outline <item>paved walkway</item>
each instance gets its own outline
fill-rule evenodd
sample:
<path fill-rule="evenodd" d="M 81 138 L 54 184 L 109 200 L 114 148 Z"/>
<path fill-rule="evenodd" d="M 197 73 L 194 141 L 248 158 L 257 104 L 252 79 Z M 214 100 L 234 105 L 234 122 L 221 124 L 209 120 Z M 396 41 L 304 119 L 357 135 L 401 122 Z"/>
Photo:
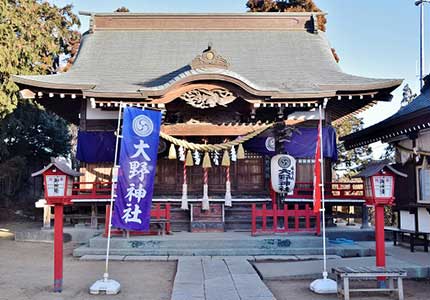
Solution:
<path fill-rule="evenodd" d="M 322 268 L 322 260 L 313 260 L 311 261 L 269 262 L 256 262 L 255 265 L 264 280 L 287 280 L 293 278 L 317 278 L 321 276 Z M 430 278 L 430 253 L 418 251 L 411 253 L 408 248 L 395 246 L 397 247 L 392 246 L 392 241 L 386 244 L 386 261 L 387 267 L 401 268 L 406 270 L 409 278 Z M 352 267 L 365 266 L 375 266 L 376 261 L 376 257 L 363 257 L 347 258 L 333 257 L 333 259 L 328 260 L 327 265 L 330 274 L 331 268 L 348 266 Z M 374 242 L 359 242 L 359 244 L 364 244 L 368 246 L 374 245 Z"/>
<path fill-rule="evenodd" d="M 194 257 L 183 257 L 178 260 L 177 270 L 171 300 L 270 300 L 276 300 L 271 292 L 261 280 L 256 272 L 248 261 L 243 258 L 216 258 Z"/>

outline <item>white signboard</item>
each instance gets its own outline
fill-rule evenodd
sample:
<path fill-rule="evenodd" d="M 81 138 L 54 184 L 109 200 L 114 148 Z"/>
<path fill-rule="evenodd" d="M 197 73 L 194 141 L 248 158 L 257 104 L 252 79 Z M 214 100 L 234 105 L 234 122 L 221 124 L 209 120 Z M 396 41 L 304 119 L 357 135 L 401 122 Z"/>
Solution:
<path fill-rule="evenodd" d="M 296 162 L 295 158 L 289 155 L 283 154 L 272 157 L 271 162 L 271 177 L 272 187 L 274 191 L 278 193 L 293 194 L 294 187 L 296 178 Z"/>
<path fill-rule="evenodd" d="M 65 189 L 66 175 L 47 175 L 46 177 L 46 181 L 47 195 L 50 197 L 60 197 L 65 195 Z"/>
<path fill-rule="evenodd" d="M 373 177 L 374 181 L 375 197 L 378 198 L 383 198 L 392 197 L 392 193 L 393 177 L 389 176 L 375 176 Z"/>

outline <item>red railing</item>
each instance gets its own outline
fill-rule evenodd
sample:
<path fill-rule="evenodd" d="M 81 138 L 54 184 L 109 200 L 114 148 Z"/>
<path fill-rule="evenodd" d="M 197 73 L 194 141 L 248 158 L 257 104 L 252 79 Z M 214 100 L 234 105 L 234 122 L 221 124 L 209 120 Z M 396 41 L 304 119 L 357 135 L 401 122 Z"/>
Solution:
<path fill-rule="evenodd" d="M 110 197 L 112 182 L 74 182 L 72 190 L 73 199 L 109 199 Z"/>
<path fill-rule="evenodd" d="M 327 182 L 325 185 L 325 199 L 363 199 L 364 195 L 364 186 L 362 182 Z M 74 182 L 72 191 L 74 199 L 106 199 L 110 198 L 111 186 L 112 182 Z M 296 182 L 292 195 L 286 195 L 286 199 L 313 199 L 313 182 Z"/>
<path fill-rule="evenodd" d="M 362 182 L 328 182 L 324 184 L 325 190 L 324 194 L 326 199 L 363 199 L 364 195 L 364 186 Z M 286 199 L 313 199 L 313 192 L 314 190 L 312 182 L 296 182 L 295 187 L 292 195 L 286 195 Z"/>
<path fill-rule="evenodd" d="M 164 209 L 160 203 L 152 205 L 151 212 L 151 220 L 160 220 L 162 219 L 166 221 L 165 229 L 165 233 L 168 234 L 171 232 L 171 215 L 170 211 L 171 207 L 169 203 L 164 204 Z M 106 237 L 108 234 L 108 230 L 110 214 L 110 205 L 106 205 L 106 210 L 105 229 L 104 236 Z M 151 230 L 147 232 L 137 231 L 129 231 L 129 235 L 146 235 L 150 234 L 151 235 L 159 233 Z M 116 229 L 112 229 L 111 232 L 112 235 L 123 235 L 124 231 Z"/>
<path fill-rule="evenodd" d="M 252 206 L 252 226 L 251 231 L 253 236 L 259 233 L 275 233 L 298 232 L 308 232 L 319 234 L 320 232 L 320 213 L 314 213 L 313 209 L 308 204 L 304 204 L 304 208 L 299 206 L 299 204 L 294 204 L 294 209 L 290 209 L 285 204 L 283 209 L 278 209 L 276 204 L 273 204 L 273 207 L 268 209 L 266 204 L 262 204 L 262 208 L 258 209 L 255 203 Z M 284 224 L 283 228 L 278 228 L 279 219 L 283 219 Z M 293 226 L 289 226 L 291 218 L 293 221 Z M 271 218 L 271 226 L 268 224 Z M 311 221 L 313 221 L 313 226 L 311 226 Z"/>

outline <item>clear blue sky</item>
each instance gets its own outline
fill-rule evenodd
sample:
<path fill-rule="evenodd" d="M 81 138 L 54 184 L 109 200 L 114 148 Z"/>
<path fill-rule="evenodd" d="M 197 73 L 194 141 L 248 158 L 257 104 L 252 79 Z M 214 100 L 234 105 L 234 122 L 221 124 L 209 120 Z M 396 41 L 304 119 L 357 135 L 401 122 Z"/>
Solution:
<path fill-rule="evenodd" d="M 416 74 L 419 54 L 419 10 L 414 4 L 414 0 L 315 0 L 316 4 L 328 14 L 327 32 L 332 45 L 336 49 L 341 60 L 340 65 L 345 72 L 358 75 L 381 78 L 400 78 L 410 85 L 414 92 L 418 92 L 419 84 Z M 124 1 L 102 0 L 52 0 L 56 5 L 73 4 L 76 12 L 80 10 L 96 12 L 111 12 L 122 5 L 128 8 L 133 12 L 246 12 L 246 0 L 164 0 L 160 1 L 148 0 L 132 0 Z M 368 126 L 385 118 L 397 111 L 399 107 L 402 93 L 402 89 L 398 88 L 394 94 L 395 98 L 391 103 L 381 103 L 361 115 Z M 80 31 L 85 31 L 88 27 L 88 17 L 81 16 L 82 25 Z M 427 5 L 426 12 L 428 16 L 426 25 L 430 25 L 430 5 Z M 427 64 L 426 70 L 430 70 L 430 59 Z M 430 51 L 430 42 L 426 49 Z"/>

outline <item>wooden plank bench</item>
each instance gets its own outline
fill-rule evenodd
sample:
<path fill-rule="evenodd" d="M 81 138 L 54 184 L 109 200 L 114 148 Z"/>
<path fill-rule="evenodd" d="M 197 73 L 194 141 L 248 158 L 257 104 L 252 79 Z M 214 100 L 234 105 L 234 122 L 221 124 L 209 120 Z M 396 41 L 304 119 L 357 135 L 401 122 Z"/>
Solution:
<path fill-rule="evenodd" d="M 403 240 L 404 235 L 409 235 L 409 238 L 410 250 L 412 252 L 416 251 L 414 250 L 415 246 L 420 245 L 424 246 L 424 250 L 425 252 L 429 252 L 429 247 L 430 233 L 424 232 L 420 232 L 412 230 L 403 229 L 392 227 L 386 227 L 385 230 L 392 233 L 393 237 L 393 244 L 396 245 L 400 242 L 403 242 L 404 238 Z M 416 243 L 420 241 L 422 237 L 423 243 Z"/>
<path fill-rule="evenodd" d="M 350 267 L 337 267 L 332 269 L 332 272 L 336 275 L 338 294 L 346 300 L 350 300 L 350 292 L 388 292 L 392 293 L 397 292 L 399 300 L 404 300 L 403 285 L 403 279 L 407 274 L 405 270 L 394 268 L 363 267 L 358 267 L 354 268 Z M 378 277 L 384 277 L 388 279 L 388 288 L 350 288 L 350 279 L 365 279 L 376 278 Z M 397 278 L 397 288 L 394 287 L 394 282 Z"/>

